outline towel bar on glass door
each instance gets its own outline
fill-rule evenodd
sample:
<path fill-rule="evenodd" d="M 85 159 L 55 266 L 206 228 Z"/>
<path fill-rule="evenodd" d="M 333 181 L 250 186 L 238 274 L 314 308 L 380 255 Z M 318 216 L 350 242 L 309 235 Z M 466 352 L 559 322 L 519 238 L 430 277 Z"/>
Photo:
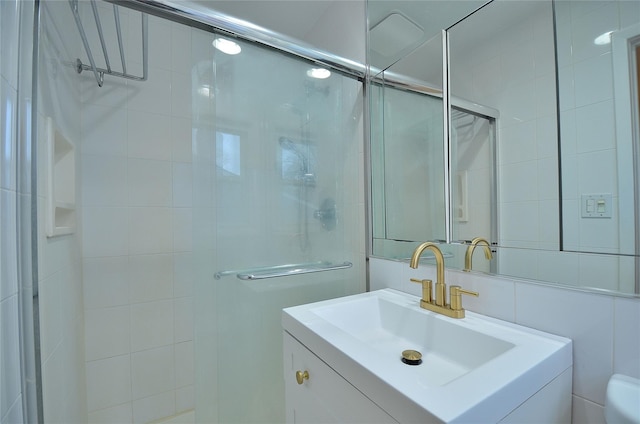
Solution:
<path fill-rule="evenodd" d="M 330 262 L 323 261 L 319 262 L 296 264 L 288 264 L 241 270 L 230 270 L 217 272 L 213 277 L 218 280 L 224 276 L 235 274 L 238 279 L 245 280 L 255 280 L 288 276 L 327 271 L 350 268 L 352 267 L 352 262 L 344 262 L 339 264 L 335 264 Z"/>

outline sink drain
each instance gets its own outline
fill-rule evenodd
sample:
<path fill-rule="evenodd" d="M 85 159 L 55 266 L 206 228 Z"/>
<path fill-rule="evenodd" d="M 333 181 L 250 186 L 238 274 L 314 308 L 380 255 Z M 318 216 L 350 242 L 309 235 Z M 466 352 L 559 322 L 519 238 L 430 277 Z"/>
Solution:
<path fill-rule="evenodd" d="M 408 365 L 418 365 L 422 363 L 422 354 L 419 352 L 415 350 L 406 350 L 402 352 L 402 362 Z"/>

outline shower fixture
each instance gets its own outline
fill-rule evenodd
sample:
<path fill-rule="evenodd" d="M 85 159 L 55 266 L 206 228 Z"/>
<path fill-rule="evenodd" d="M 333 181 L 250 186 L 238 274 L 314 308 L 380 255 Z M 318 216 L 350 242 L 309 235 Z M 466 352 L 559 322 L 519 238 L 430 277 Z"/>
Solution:
<path fill-rule="evenodd" d="M 319 209 L 314 212 L 314 218 L 318 219 L 321 222 L 322 228 L 328 231 L 334 230 L 336 226 L 337 216 L 336 205 L 335 201 L 331 198 L 326 198 L 321 204 Z"/>
<path fill-rule="evenodd" d="M 279 138 L 279 143 L 282 149 L 293 153 L 296 157 L 299 163 L 299 174 L 295 177 L 306 186 L 311 186 L 315 185 L 316 179 L 315 175 L 311 171 L 309 156 L 309 149 L 307 148 L 307 152 L 302 151 L 306 146 L 303 146 L 286 137 L 283 136 Z"/>

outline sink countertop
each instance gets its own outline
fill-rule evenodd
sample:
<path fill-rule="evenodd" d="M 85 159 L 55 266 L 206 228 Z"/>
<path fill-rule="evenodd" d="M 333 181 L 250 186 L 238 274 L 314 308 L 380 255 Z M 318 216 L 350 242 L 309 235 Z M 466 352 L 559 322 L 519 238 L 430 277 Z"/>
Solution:
<path fill-rule="evenodd" d="M 452 319 L 420 308 L 418 297 L 391 289 L 385 289 L 284 309 L 282 318 L 283 328 L 373 401 L 401 422 L 497 422 L 564 371 L 572 367 L 572 340 L 467 311 L 464 319 Z M 426 356 L 422 365 L 413 367 L 400 362 L 401 350 L 417 348 L 424 354 L 440 349 L 446 351 L 439 356 L 460 356 L 463 370 L 441 378 L 433 377 L 439 370 L 429 370 L 430 362 Z M 429 341 L 429 329 L 437 333 L 440 326 L 452 338 L 450 342 Z M 392 318 L 382 316 L 388 308 L 393 308 Z"/>

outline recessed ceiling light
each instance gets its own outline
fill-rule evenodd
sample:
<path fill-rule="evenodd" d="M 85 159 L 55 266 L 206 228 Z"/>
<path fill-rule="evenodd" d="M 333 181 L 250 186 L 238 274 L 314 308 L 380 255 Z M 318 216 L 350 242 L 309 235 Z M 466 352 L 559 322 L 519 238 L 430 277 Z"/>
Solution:
<path fill-rule="evenodd" d="M 609 31 L 600 35 L 594 39 L 594 44 L 599 45 L 605 45 L 610 43 L 611 41 L 611 35 L 613 31 Z"/>
<path fill-rule="evenodd" d="M 306 71 L 307 76 L 318 79 L 325 79 L 329 77 L 330 77 L 331 73 L 329 70 L 322 68 L 312 68 Z"/>
<path fill-rule="evenodd" d="M 241 53 L 241 46 L 236 43 L 230 40 L 223 38 L 217 38 L 211 43 L 214 47 L 224 53 L 231 55 L 235 55 Z"/>

